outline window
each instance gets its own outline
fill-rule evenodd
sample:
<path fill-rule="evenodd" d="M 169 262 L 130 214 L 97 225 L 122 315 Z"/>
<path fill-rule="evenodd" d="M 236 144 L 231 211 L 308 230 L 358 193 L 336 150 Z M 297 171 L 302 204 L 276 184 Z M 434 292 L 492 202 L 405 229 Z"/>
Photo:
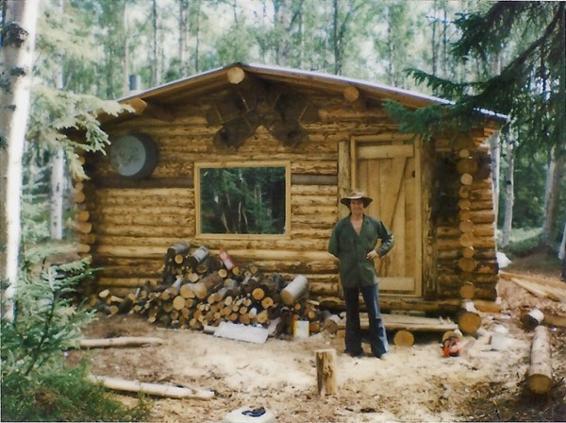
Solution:
<path fill-rule="evenodd" d="M 251 162 L 247 163 L 195 163 L 195 183 L 197 235 L 239 235 L 283 235 L 288 233 L 290 217 L 290 166 L 284 162 Z"/>

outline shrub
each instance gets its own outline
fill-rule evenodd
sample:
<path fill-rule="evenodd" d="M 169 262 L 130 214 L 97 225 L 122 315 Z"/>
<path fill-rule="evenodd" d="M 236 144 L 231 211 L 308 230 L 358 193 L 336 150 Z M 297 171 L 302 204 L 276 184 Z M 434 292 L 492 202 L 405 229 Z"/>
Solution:
<path fill-rule="evenodd" d="M 1 320 L 0 348 L 2 385 L 2 421 L 140 421 L 147 415 L 146 403 L 142 402 L 132 409 L 123 406 L 108 395 L 98 386 L 87 380 L 86 364 L 72 370 L 65 367 L 64 351 L 77 344 L 81 328 L 91 317 L 90 313 L 73 304 L 72 300 L 75 289 L 80 282 L 91 277 L 93 272 L 86 262 L 80 261 L 63 265 L 47 267 L 38 277 L 30 277 L 30 272 L 22 271 L 23 278 L 18 286 L 16 301 L 16 313 L 14 321 Z"/>

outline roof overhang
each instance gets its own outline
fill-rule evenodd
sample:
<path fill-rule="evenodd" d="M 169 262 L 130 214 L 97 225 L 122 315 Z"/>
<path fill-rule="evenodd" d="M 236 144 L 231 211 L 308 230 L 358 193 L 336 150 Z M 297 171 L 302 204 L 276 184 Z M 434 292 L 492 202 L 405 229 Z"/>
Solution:
<path fill-rule="evenodd" d="M 228 75 L 235 68 L 240 68 L 247 74 L 263 80 L 287 84 L 292 87 L 319 90 L 326 93 L 333 93 L 341 95 L 346 87 L 355 87 L 366 98 L 381 100 L 394 100 L 410 108 L 418 108 L 433 105 L 451 104 L 448 100 L 382 84 L 311 71 L 255 64 L 235 63 L 224 67 L 211 70 L 122 97 L 117 100 L 121 103 L 132 105 L 136 110 L 136 103 L 144 109 L 149 104 L 153 105 L 158 114 L 162 105 L 166 111 L 167 105 L 177 104 L 230 86 Z M 481 109 L 479 113 L 487 120 L 497 124 L 506 123 L 508 116 Z M 111 117 L 104 122 L 115 120 Z M 123 120 L 123 116 L 117 119 Z"/>

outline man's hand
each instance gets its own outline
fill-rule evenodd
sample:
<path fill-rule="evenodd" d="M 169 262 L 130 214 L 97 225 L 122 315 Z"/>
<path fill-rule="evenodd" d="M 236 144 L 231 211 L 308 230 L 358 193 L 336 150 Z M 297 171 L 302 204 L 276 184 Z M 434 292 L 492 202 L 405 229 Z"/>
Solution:
<path fill-rule="evenodd" d="M 374 260 L 376 258 L 381 256 L 375 250 L 371 250 L 366 256 L 366 258 L 370 260 Z"/>

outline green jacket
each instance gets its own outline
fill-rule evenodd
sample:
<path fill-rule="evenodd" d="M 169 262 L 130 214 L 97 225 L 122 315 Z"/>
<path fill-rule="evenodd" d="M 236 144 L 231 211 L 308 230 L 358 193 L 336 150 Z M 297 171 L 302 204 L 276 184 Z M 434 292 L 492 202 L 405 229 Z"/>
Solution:
<path fill-rule="evenodd" d="M 377 277 L 373 260 L 366 259 L 367 254 L 376 247 L 378 239 L 381 239 L 382 243 L 378 251 L 379 255 L 382 257 L 389 252 L 393 245 L 394 241 L 391 233 L 381 221 L 368 216 L 364 214 L 360 235 L 356 233 L 350 221 L 350 216 L 345 217 L 339 221 L 334 228 L 329 242 L 328 251 L 339 259 L 339 266 L 341 283 L 346 288 L 350 288 L 377 284 Z"/>

